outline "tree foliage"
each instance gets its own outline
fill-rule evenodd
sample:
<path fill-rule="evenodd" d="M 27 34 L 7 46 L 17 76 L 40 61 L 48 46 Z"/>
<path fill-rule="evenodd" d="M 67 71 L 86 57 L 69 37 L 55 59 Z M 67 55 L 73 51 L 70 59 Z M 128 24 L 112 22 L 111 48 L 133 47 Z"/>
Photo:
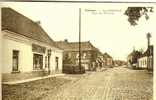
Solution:
<path fill-rule="evenodd" d="M 151 33 L 147 33 L 146 35 L 147 39 L 151 38 Z"/>
<path fill-rule="evenodd" d="M 139 48 L 139 52 L 143 54 L 144 51 L 142 47 L 140 50 Z"/>
<path fill-rule="evenodd" d="M 139 17 L 140 19 L 143 15 L 147 21 L 149 18 L 149 13 L 152 12 L 153 12 L 153 7 L 128 7 L 124 14 L 128 16 L 128 20 L 131 25 L 134 26 L 138 24 L 137 22 L 139 19 Z"/>

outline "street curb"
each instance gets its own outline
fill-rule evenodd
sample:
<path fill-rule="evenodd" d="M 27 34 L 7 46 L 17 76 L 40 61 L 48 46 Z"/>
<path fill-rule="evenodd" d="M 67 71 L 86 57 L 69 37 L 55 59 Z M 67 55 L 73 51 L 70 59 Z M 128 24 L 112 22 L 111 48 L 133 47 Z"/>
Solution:
<path fill-rule="evenodd" d="M 64 76 L 66 74 L 53 74 L 55 75 L 51 75 L 40 77 L 39 77 L 28 79 L 15 81 L 6 82 L 2 82 L 2 84 L 9 85 L 14 85 L 23 83 L 30 82 L 38 80 L 43 79 L 54 77 L 60 76 Z"/>

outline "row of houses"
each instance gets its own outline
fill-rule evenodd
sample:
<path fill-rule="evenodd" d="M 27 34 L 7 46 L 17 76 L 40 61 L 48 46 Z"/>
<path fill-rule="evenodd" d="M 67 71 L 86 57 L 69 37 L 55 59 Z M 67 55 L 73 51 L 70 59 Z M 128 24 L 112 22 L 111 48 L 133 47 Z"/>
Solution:
<path fill-rule="evenodd" d="M 32 77 L 48 74 L 60 72 L 62 72 L 63 66 L 65 64 L 73 64 L 78 65 L 79 61 L 79 43 L 77 42 L 68 42 L 67 40 L 63 41 L 55 41 L 51 39 L 38 22 L 33 21 L 27 17 L 10 8 L 5 7 L 1 9 L 2 29 L 1 33 L 2 35 L 2 75 L 4 80 L 8 78 L 17 77 L 16 75 L 20 76 L 21 75 L 24 79 L 23 73 L 28 78 L 29 76 Z M 113 63 L 113 58 L 107 53 L 103 54 L 89 41 L 86 42 L 82 42 L 81 45 L 81 59 L 82 65 L 85 69 L 86 70 L 96 70 L 96 68 L 100 68 L 104 66 L 111 66 Z"/>
<path fill-rule="evenodd" d="M 127 62 L 123 60 L 113 60 L 113 64 L 116 68 L 116 66 L 120 66 L 127 65 Z"/>
<path fill-rule="evenodd" d="M 102 53 L 94 46 L 92 44 L 90 41 L 85 41 L 87 42 L 81 42 L 81 62 L 82 66 L 86 69 L 84 70 L 96 70 L 96 68 L 100 68 L 104 66 L 109 66 L 113 64 L 113 59 L 109 54 L 105 53 L 104 54 Z M 63 49 L 63 64 L 74 64 L 78 65 L 79 63 L 79 43 L 77 42 L 68 42 L 68 40 L 66 39 L 63 41 L 57 41 L 56 44 L 57 44 L 59 48 Z"/>
<path fill-rule="evenodd" d="M 146 69 L 150 71 L 151 70 L 153 70 L 154 63 L 153 48 L 154 48 L 153 45 L 149 45 L 146 51 L 145 52 L 137 51 L 139 50 L 134 50 L 129 54 L 127 58 L 128 66 L 138 69 Z"/>

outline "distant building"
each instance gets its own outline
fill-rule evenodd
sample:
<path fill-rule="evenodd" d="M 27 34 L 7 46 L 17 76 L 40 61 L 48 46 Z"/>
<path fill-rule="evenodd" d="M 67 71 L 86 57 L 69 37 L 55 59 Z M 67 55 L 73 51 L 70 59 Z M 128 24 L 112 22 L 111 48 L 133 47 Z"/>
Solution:
<path fill-rule="evenodd" d="M 104 66 L 112 66 L 113 64 L 113 58 L 107 53 L 105 53 L 103 54 Z"/>
<path fill-rule="evenodd" d="M 98 68 L 100 68 L 100 70 L 103 66 L 104 68 L 104 59 L 102 51 L 101 53 L 97 48 L 98 52 L 98 55 L 96 59 L 97 67 Z"/>
<path fill-rule="evenodd" d="M 143 54 L 142 53 L 136 50 L 134 50 L 128 55 L 127 59 L 127 63 L 129 67 L 131 67 L 135 68 L 139 65 L 137 65 L 138 63 L 137 62 L 138 58 L 141 58 L 139 57 Z"/>
<path fill-rule="evenodd" d="M 127 57 L 127 65 L 129 68 L 132 64 L 132 59 L 133 55 L 132 54 L 134 53 L 130 53 Z"/>
<path fill-rule="evenodd" d="M 128 64 L 124 61 L 122 60 L 121 60 L 114 60 L 113 62 L 115 67 L 116 66 L 120 66 Z"/>
<path fill-rule="evenodd" d="M 148 48 L 141 56 L 138 60 L 138 68 L 145 68 L 149 70 L 153 70 L 154 57 L 153 54 L 153 45 L 150 45 Z"/>
<path fill-rule="evenodd" d="M 2 38 L 2 43 L 3 41 L 2 50 L 2 69 L 3 77 L 7 76 L 10 77 L 10 76 L 14 77 L 13 74 L 15 73 L 19 75 L 23 74 L 21 73 L 26 73 L 28 77 L 30 74 L 30 76 L 34 73 L 47 71 L 49 72 L 53 72 L 62 71 L 62 52 L 63 52 L 48 35 L 39 24 L 35 22 L 21 14 L 10 8 L 2 8 L 2 32 L 1 30 Z"/>
<path fill-rule="evenodd" d="M 93 46 L 90 41 L 86 41 L 88 42 L 81 42 L 81 63 L 83 67 L 85 67 L 86 70 L 95 70 L 98 60 L 97 62 L 98 53 L 99 53 L 98 49 Z M 68 40 L 64 40 L 66 41 L 59 41 L 55 43 L 60 47 L 58 48 L 60 48 L 64 50 L 63 55 L 63 64 L 71 64 L 78 65 L 79 63 L 79 42 L 68 42 Z"/>
<path fill-rule="evenodd" d="M 136 50 L 132 50 L 134 51 L 128 55 L 127 60 L 128 65 L 134 68 L 140 69 L 144 69 L 153 70 L 154 57 L 153 54 L 153 47 L 154 49 L 153 45 L 148 46 L 148 49 L 143 53 Z"/>

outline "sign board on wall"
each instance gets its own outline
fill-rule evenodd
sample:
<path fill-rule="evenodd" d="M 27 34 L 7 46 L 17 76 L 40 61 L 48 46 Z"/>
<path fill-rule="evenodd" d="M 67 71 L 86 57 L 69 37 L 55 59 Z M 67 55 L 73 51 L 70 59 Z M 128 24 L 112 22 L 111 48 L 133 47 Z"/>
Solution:
<path fill-rule="evenodd" d="M 46 49 L 47 48 L 36 44 L 32 44 L 32 51 L 35 52 L 41 53 L 45 53 Z"/>

